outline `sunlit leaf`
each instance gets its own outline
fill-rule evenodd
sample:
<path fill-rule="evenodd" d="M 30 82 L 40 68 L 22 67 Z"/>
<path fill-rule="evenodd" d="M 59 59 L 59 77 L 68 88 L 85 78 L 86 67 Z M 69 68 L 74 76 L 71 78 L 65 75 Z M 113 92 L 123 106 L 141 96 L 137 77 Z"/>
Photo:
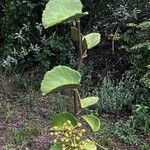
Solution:
<path fill-rule="evenodd" d="M 88 98 L 80 99 L 80 101 L 81 107 L 84 108 L 88 107 L 95 104 L 99 99 L 98 97 L 86 97 Z"/>
<path fill-rule="evenodd" d="M 93 141 L 89 142 L 85 142 L 85 144 L 83 146 L 85 150 L 97 150 L 97 148 L 95 142 L 91 142 Z"/>
<path fill-rule="evenodd" d="M 96 116 L 92 115 L 86 115 L 81 117 L 88 123 L 92 130 L 93 131 L 95 132 L 99 130 L 100 128 L 100 121 Z"/>
<path fill-rule="evenodd" d="M 56 126 L 60 128 L 61 130 L 63 127 L 64 123 L 65 123 L 69 120 L 71 122 L 70 127 L 75 127 L 77 124 L 77 120 L 72 114 L 65 112 L 55 115 L 52 121 L 52 125 L 53 127 Z"/>
<path fill-rule="evenodd" d="M 51 146 L 50 150 L 62 150 L 62 145 L 60 144 L 56 144 L 52 146 Z"/>
<path fill-rule="evenodd" d="M 88 14 L 86 11 L 86 13 L 82 13 L 82 8 L 83 6 L 80 0 L 49 0 L 49 1 L 46 5 L 46 7 L 44 11 L 43 10 L 42 20 L 43 26 L 46 28 L 53 26 L 62 22 L 67 21 L 73 20 L 84 16 Z"/>
<path fill-rule="evenodd" d="M 45 75 L 43 81 L 42 79 L 41 87 L 42 95 L 46 95 L 45 94 L 54 92 L 64 88 L 75 88 L 79 86 L 80 85 L 81 77 L 80 73 L 77 71 L 73 69 L 72 69 L 69 67 L 58 65 L 60 66 L 55 67 L 50 71 L 48 71 Z"/>
<path fill-rule="evenodd" d="M 101 37 L 99 33 L 91 33 L 87 35 L 82 38 L 82 44 L 86 49 L 90 49 L 96 46 L 100 41 Z"/>

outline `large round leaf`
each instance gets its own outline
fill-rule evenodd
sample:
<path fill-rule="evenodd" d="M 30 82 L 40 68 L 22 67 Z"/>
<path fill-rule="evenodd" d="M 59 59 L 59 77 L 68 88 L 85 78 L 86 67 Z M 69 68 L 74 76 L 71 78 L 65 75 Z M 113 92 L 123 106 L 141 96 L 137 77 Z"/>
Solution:
<path fill-rule="evenodd" d="M 52 150 L 62 150 L 62 145 L 60 144 L 56 144 L 54 145 L 49 149 Z"/>
<path fill-rule="evenodd" d="M 42 22 L 44 27 L 47 28 L 62 22 L 65 21 L 73 20 L 84 16 L 88 14 L 86 13 L 82 13 L 82 8 L 83 6 L 80 0 L 49 0 L 49 1 L 46 6 L 45 10 L 43 12 L 42 18 Z"/>
<path fill-rule="evenodd" d="M 88 123 L 92 130 L 93 131 L 95 132 L 99 130 L 100 128 L 100 121 L 96 116 L 92 115 L 86 115 L 81 117 Z"/>
<path fill-rule="evenodd" d="M 88 98 L 80 99 L 80 101 L 81 107 L 84 108 L 88 107 L 95 104 L 99 99 L 98 97 L 86 97 Z"/>
<path fill-rule="evenodd" d="M 101 37 L 99 33 L 91 33 L 87 35 L 82 38 L 82 44 L 86 49 L 90 49 L 96 46 L 100 41 Z"/>
<path fill-rule="evenodd" d="M 51 71 L 48 71 L 45 75 L 43 81 L 42 79 L 41 87 L 42 95 L 46 95 L 45 94 L 54 92 L 64 88 L 75 88 L 79 86 L 80 85 L 81 77 L 80 73 L 78 71 L 74 70 L 69 67 L 63 66 L 59 65 L 61 66 L 54 67 Z"/>
<path fill-rule="evenodd" d="M 76 126 L 77 124 L 77 119 L 71 114 L 66 112 L 62 112 L 64 113 L 58 114 L 55 116 L 54 117 L 52 121 L 52 125 L 53 127 L 56 126 L 60 128 L 60 129 L 64 129 L 63 128 L 64 123 L 67 123 L 68 120 L 71 122 L 70 127 L 72 127 L 72 128 Z"/>
<path fill-rule="evenodd" d="M 97 150 L 96 144 L 95 143 L 91 141 L 92 142 L 85 142 L 85 144 L 83 146 L 85 150 Z"/>

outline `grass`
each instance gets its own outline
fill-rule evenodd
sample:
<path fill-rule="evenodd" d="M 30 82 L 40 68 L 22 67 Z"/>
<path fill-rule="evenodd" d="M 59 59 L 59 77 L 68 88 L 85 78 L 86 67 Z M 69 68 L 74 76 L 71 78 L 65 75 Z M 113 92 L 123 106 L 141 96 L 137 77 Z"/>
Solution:
<path fill-rule="evenodd" d="M 27 140 L 31 139 L 32 137 L 38 134 L 41 130 L 41 125 L 39 124 L 24 124 L 20 129 L 16 129 L 9 132 L 11 133 L 8 134 L 8 138 L 10 142 L 11 143 L 16 144 L 20 143 L 26 139 Z"/>
<path fill-rule="evenodd" d="M 112 148 L 112 145 L 110 139 L 111 135 L 111 131 L 112 132 L 110 127 L 108 123 L 104 120 L 102 121 L 101 122 L 101 127 L 100 131 L 96 133 L 96 138 L 98 143 L 99 143 L 103 146 L 105 147 Z"/>

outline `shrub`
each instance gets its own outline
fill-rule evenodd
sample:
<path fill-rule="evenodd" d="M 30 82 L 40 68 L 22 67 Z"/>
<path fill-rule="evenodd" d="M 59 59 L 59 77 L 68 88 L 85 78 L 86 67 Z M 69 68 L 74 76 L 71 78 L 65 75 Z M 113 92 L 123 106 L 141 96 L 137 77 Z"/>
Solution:
<path fill-rule="evenodd" d="M 63 29 L 62 33 L 56 31 L 56 27 L 50 31 L 45 31 L 41 24 L 41 14 L 46 1 L 44 0 L 39 0 L 35 2 L 31 0 L 27 1 L 18 0 L 18 1 L 12 0 L 14 1 L 5 1 L 1 4 L 2 10 L 2 17 L 0 20 L 1 24 L 0 25 L 1 33 L 3 33 L 1 37 L 0 37 L 2 42 L 0 49 L 0 68 L 12 69 L 18 72 L 22 72 L 34 70 L 36 72 L 40 70 L 40 72 L 44 72 L 53 66 L 60 63 L 65 64 L 74 64 L 74 51 L 75 49 L 72 42 L 67 34 Z M 69 47 L 69 52 L 68 50 Z"/>
<path fill-rule="evenodd" d="M 149 40 L 150 32 L 150 21 L 147 19 L 138 24 L 130 23 L 126 26 L 128 26 L 128 30 L 121 36 L 123 42 L 121 47 L 122 49 L 127 51 L 128 53 L 129 58 L 132 64 L 136 74 L 139 76 L 139 80 L 146 72 L 146 66 L 149 65 L 150 55 L 150 38 Z"/>
<path fill-rule="evenodd" d="M 133 128 L 137 129 L 141 129 L 142 130 L 146 133 L 148 133 L 149 130 L 150 132 L 150 112 L 149 114 L 150 110 L 150 107 L 142 105 L 136 105 L 133 107 L 132 116 L 129 118 L 131 119 L 131 123 L 133 127 Z"/>
<path fill-rule="evenodd" d="M 102 112 L 116 114 L 122 112 L 125 108 L 131 111 L 132 103 L 135 99 L 136 92 L 138 88 L 138 86 L 134 77 L 127 74 L 119 81 L 115 83 L 115 82 L 111 77 L 109 73 L 104 79 L 101 86 L 99 88 L 99 92 L 100 100 L 98 106 L 99 107 L 98 109 Z"/>

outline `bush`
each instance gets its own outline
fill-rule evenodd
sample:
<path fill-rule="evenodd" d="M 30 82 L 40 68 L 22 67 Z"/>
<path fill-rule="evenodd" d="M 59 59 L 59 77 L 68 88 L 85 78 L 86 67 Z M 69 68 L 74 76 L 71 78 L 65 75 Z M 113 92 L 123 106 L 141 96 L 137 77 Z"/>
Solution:
<path fill-rule="evenodd" d="M 133 101 L 134 103 L 136 93 L 138 89 L 138 86 L 136 81 L 134 77 L 132 75 L 132 78 L 129 74 L 125 74 L 120 81 L 116 83 L 115 82 L 111 77 L 110 75 L 107 75 L 104 79 L 101 86 L 100 85 L 99 91 L 99 95 L 100 99 L 98 107 L 99 107 L 98 109 L 102 112 L 116 114 L 122 112 L 122 110 L 127 109 L 131 110 L 132 104 Z"/>
<path fill-rule="evenodd" d="M 132 22 L 137 22 L 145 17 L 145 18 L 149 16 L 149 10 L 150 6 L 149 4 L 149 0 L 145 0 L 141 3 L 137 2 L 139 1 L 134 0 L 126 2 L 121 0 L 109 1 L 111 0 L 99 1 L 93 1 L 83 0 L 84 4 L 85 2 L 85 7 L 88 8 L 88 9 L 90 13 L 89 22 L 90 23 L 86 24 L 87 29 L 93 27 L 94 29 L 103 31 L 105 36 L 107 36 L 110 34 L 115 32 L 118 27 L 121 31 L 125 30 L 126 26 L 127 23 Z"/>
<path fill-rule="evenodd" d="M 133 108 L 132 116 L 130 117 L 132 126 L 134 127 L 132 128 L 139 129 L 143 130 L 145 133 L 149 133 L 147 132 L 150 131 L 150 112 L 149 114 L 150 110 L 150 107 L 142 105 L 135 105 Z"/>
<path fill-rule="evenodd" d="M 127 51 L 131 62 L 133 64 L 133 68 L 134 68 L 137 75 L 139 75 L 139 78 L 146 73 L 146 66 L 149 65 L 150 55 L 150 37 L 149 39 L 150 33 L 150 22 L 149 20 L 145 20 L 138 24 L 131 23 L 127 25 L 129 29 L 122 35 L 122 38 L 123 42 L 121 47 L 122 49 Z"/>
<path fill-rule="evenodd" d="M 39 71 L 44 72 L 48 69 L 60 63 L 65 64 L 69 63 L 74 64 L 74 47 L 72 42 L 64 30 L 61 29 L 61 33 L 58 27 L 54 28 L 50 30 L 44 30 L 41 24 L 41 17 L 42 11 L 46 2 L 45 0 L 32 1 L 34 0 L 24 1 L 20 0 L 16 1 L 15 0 L 11 1 L 9 0 L 0 5 L 2 8 L 2 16 L 0 20 L 0 29 L 3 34 L 0 38 L 2 42 L 0 49 L 0 67 L 7 69 L 15 69 L 15 71 L 22 72 L 34 70 L 35 72 Z M 71 57 L 71 61 L 69 61 L 70 59 Z"/>

